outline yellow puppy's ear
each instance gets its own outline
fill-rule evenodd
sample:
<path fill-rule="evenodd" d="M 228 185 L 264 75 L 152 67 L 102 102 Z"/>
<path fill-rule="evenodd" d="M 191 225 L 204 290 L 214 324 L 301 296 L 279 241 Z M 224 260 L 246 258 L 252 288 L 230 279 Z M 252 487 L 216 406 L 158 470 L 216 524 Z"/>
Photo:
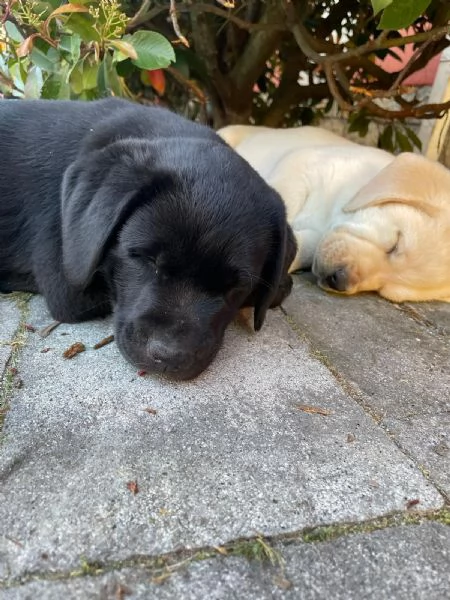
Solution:
<path fill-rule="evenodd" d="M 397 157 L 362 188 L 344 207 L 344 212 L 353 212 L 364 208 L 384 205 L 390 203 L 406 204 L 424 212 L 431 217 L 435 217 L 444 209 L 450 210 L 450 171 L 440 163 L 432 161 L 422 156 L 411 153 L 403 153 Z"/>

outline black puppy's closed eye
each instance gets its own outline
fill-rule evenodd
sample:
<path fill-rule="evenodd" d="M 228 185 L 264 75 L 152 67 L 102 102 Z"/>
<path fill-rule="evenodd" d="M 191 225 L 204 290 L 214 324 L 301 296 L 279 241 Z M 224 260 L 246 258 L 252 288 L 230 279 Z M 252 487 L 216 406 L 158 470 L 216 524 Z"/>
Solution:
<path fill-rule="evenodd" d="M 144 260 L 144 261 L 156 264 L 156 257 L 145 248 L 129 248 L 128 251 L 128 257 L 133 259 Z"/>

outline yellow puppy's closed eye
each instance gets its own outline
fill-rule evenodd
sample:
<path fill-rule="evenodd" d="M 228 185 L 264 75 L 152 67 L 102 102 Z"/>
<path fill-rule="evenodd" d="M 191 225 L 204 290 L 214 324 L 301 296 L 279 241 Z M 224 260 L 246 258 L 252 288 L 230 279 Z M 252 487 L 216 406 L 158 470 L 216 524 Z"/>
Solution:
<path fill-rule="evenodd" d="M 397 238 L 394 245 L 385 253 L 390 256 L 393 255 L 397 254 L 399 251 L 399 245 L 402 235 L 401 237 L 401 232 L 398 232 L 397 234 Z"/>

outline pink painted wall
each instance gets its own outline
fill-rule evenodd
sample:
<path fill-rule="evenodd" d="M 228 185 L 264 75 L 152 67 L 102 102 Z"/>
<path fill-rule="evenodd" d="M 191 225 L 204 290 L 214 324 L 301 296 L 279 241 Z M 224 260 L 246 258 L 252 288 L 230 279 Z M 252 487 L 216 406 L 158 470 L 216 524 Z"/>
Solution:
<path fill-rule="evenodd" d="M 422 85 L 432 85 L 434 81 L 439 64 L 440 58 L 440 53 L 432 59 L 425 67 L 405 79 L 403 83 L 407 85 L 421 86 Z M 377 60 L 377 64 L 385 70 L 389 72 L 395 72 L 400 70 L 408 61 L 414 52 L 413 48 L 413 44 L 407 44 L 404 49 L 393 49 L 401 60 L 398 60 L 388 55 L 384 60 Z M 404 30 L 405 35 L 413 34 L 414 32 Z"/>

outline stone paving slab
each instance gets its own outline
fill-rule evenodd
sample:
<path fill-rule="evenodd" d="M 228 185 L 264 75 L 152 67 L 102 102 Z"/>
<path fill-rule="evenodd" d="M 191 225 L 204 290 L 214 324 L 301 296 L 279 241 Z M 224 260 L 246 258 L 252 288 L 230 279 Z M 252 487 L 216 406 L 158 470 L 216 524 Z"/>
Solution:
<path fill-rule="evenodd" d="M 322 362 L 312 357 L 308 347 L 287 324 L 280 311 L 271 311 L 267 324 L 257 335 L 235 326 L 229 330 L 223 349 L 209 370 L 193 382 L 171 383 L 162 379 L 140 376 L 123 360 L 114 344 L 93 351 L 93 344 L 111 333 L 110 320 L 60 327 L 46 340 L 30 333 L 19 366 L 23 387 L 15 391 L 6 421 L 0 461 L 0 578 L 9 579 L 42 570 L 65 570 L 78 567 L 83 556 L 90 560 L 122 560 L 136 554 L 153 555 L 193 546 L 213 545 L 244 536 L 277 534 L 316 525 L 361 520 L 404 509 L 410 499 L 420 499 L 420 509 L 438 508 L 444 503 L 441 495 L 370 417 L 344 391 Z M 39 327 L 51 320 L 41 299 L 32 300 L 29 322 Z M 62 351 L 75 341 L 83 341 L 89 349 L 70 361 L 62 359 Z M 295 408 L 297 403 L 327 409 L 331 415 L 309 414 Z M 126 486 L 136 478 L 140 491 L 134 496 Z M 144 408 L 156 409 L 156 415 L 149 414 Z"/>
<path fill-rule="evenodd" d="M 450 409 L 447 413 L 436 415 L 427 415 L 413 416 L 402 419 L 385 419 L 385 423 L 389 431 L 402 447 L 412 456 L 416 457 L 424 471 L 428 473 L 433 481 L 439 488 L 443 492 L 450 498 Z"/>
<path fill-rule="evenodd" d="M 304 278 L 295 277 L 295 292 L 286 300 L 284 307 L 315 347 L 325 352 L 333 365 L 362 391 L 366 394 L 375 410 L 383 417 L 387 415 L 398 418 L 414 415 L 448 413 L 450 400 L 450 334 L 450 304 L 442 303 L 430 313 L 431 326 L 413 319 L 404 304 L 398 306 L 373 295 L 344 297 L 324 292 Z M 428 316 L 425 304 L 414 305 L 414 314 Z"/>
<path fill-rule="evenodd" d="M 283 569 L 236 557 L 224 558 L 194 562 L 159 585 L 152 583 L 153 572 L 138 568 L 115 571 L 96 577 L 85 577 L 57 582 L 37 581 L 3 591 L 3 600 L 79 600 L 115 600 L 119 599 L 142 600 L 149 598 L 157 600 L 227 600 L 231 599 L 262 600 L 268 599 L 301 600 L 322 600 L 328 598 L 335 600 L 445 600 L 450 588 L 450 528 L 438 523 L 425 523 L 418 526 L 405 526 L 364 534 L 350 535 L 333 541 L 313 544 L 297 543 L 279 548 L 285 561 Z"/>
<path fill-rule="evenodd" d="M 313 347 L 351 386 L 396 440 L 417 462 L 430 472 L 433 479 L 450 497 L 450 456 L 445 453 L 445 446 L 450 446 L 450 303 L 423 303 L 395 305 L 374 295 L 343 297 L 322 292 L 308 276 L 296 277 L 294 291 L 284 304 L 284 308 L 300 333 L 310 340 Z M 442 455 L 436 454 L 435 447 L 442 447 Z"/>
<path fill-rule="evenodd" d="M 7 344 L 12 340 L 20 322 L 20 312 L 15 302 L 15 301 L 8 299 L 8 296 L 4 296 L 0 294 L 0 383 L 4 370 L 4 369 L 11 354 L 11 346 Z"/>

